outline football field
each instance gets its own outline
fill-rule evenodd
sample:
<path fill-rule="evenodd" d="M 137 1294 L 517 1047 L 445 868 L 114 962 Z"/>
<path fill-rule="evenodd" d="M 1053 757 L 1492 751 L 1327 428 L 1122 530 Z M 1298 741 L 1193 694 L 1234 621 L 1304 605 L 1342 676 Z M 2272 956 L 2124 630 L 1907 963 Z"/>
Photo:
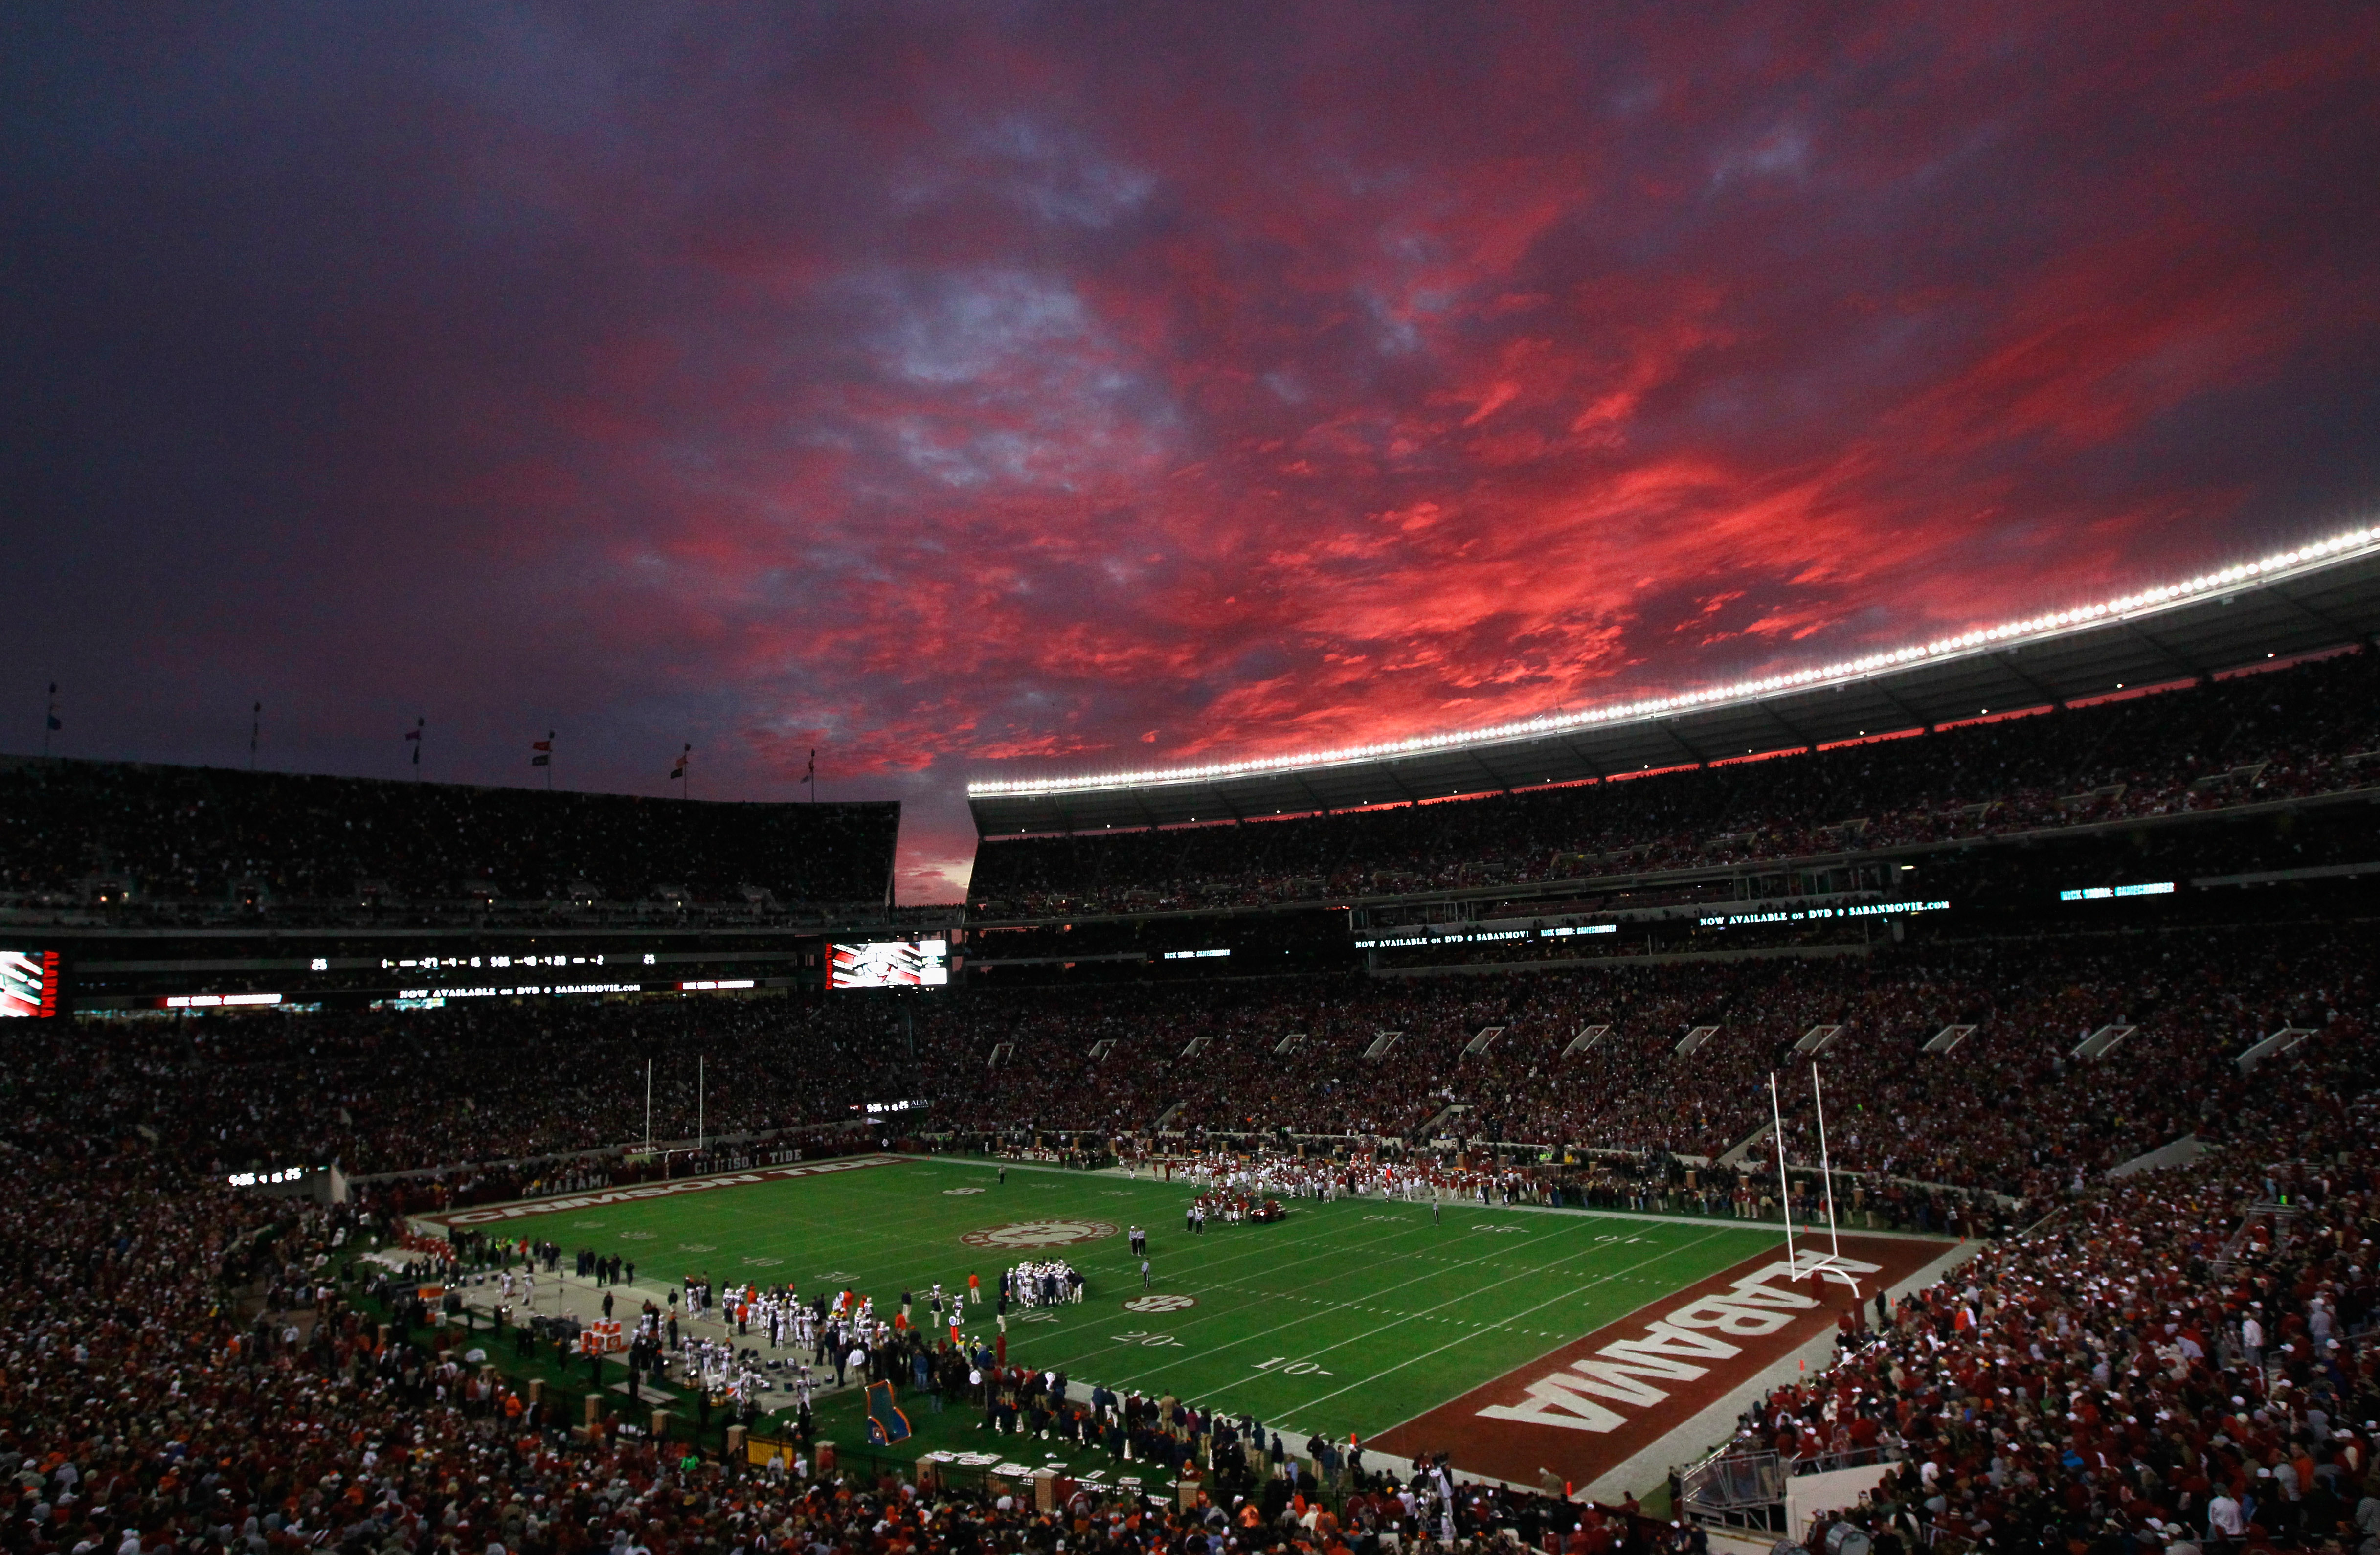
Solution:
<path fill-rule="evenodd" d="M 635 1200 L 516 1209 L 502 1225 L 467 1212 L 494 1234 L 529 1234 L 632 1259 L 638 1286 L 665 1286 L 690 1273 L 725 1284 L 791 1282 L 802 1297 L 848 1288 L 869 1295 L 888 1318 L 909 1291 L 921 1324 L 929 1289 L 964 1290 L 970 1273 L 982 1279 L 985 1303 L 967 1309 L 963 1332 L 990 1342 L 1000 1272 L 1026 1258 L 1062 1257 L 1087 1277 L 1083 1302 L 1009 1313 L 1010 1360 L 1094 1383 L 1255 1416 L 1293 1440 L 1312 1433 L 1370 1439 L 1507 1377 L 1643 1308 L 1781 1251 L 1781 1229 L 1723 1219 L 1694 1222 L 1450 1203 L 1440 1207 L 1375 1198 L 1290 1202 L 1282 1222 L 1184 1229 L 1191 1185 L 1012 1165 L 1005 1178 L 982 1160 L 874 1157 L 809 1171 Z M 1126 1240 L 1133 1224 L 1149 1233 L 1149 1289 Z"/>

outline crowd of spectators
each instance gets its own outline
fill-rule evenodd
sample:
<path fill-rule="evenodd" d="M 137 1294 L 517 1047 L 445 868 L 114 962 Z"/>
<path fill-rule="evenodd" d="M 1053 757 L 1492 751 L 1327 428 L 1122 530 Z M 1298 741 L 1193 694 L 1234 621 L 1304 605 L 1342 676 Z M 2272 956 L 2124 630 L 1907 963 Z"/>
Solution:
<path fill-rule="evenodd" d="M 291 1015 L 267 1018 L 89 1022 L 79 1029 L 79 1064 L 0 1074 L 0 1098 L 17 1106 L 66 1116 L 140 1114 L 180 1155 L 228 1172 L 261 1164 L 338 1165 L 354 1176 L 468 1163 L 526 1162 L 510 1180 L 536 1180 L 577 1171 L 565 1157 L 644 1142 L 791 1136 L 854 1120 L 854 1105 L 902 1094 L 911 1083 L 947 1092 L 960 1087 L 956 1057 L 922 1042 L 914 1066 L 887 1049 L 875 1009 L 853 1004 L 708 998 L 650 1004 L 586 1001 Z"/>
<path fill-rule="evenodd" d="M 193 1136 L 163 1132 L 143 1092 L 102 1084 L 73 1108 L 11 1109 L 0 1148 L 18 1189 L 0 1209 L 0 1468 L 16 1486 L 0 1544 L 21 1555 L 286 1555 L 314 1548 L 364 1555 L 508 1554 L 876 1549 L 1183 1550 L 1185 1539 L 1354 1552 L 1390 1531 L 1415 1542 L 1438 1534 L 1425 1474 L 1309 1449 L 1302 1472 L 1326 1467 L 1329 1491 L 1284 1476 L 1281 1446 L 1249 1421 L 1207 1417 L 1178 1400 L 1074 1401 L 1016 1365 L 993 1366 L 985 1383 L 945 1378 L 1002 1427 L 1086 1433 L 1143 1463 L 1185 1452 L 1210 1474 L 1208 1504 L 1186 1511 L 1088 1497 L 1050 1512 L 988 1490 L 831 1478 L 795 1463 L 763 1473 L 618 1433 L 575 1434 L 503 1381 L 397 1327 L 384 1337 L 327 1272 L 358 1237 L 398 1239 L 394 1199 L 372 1189 L 356 1205 L 324 1208 L 227 1190 Z M 1758 1401 L 1743 1418 L 1740 1445 L 1836 1463 L 1881 1452 L 1893 1467 L 1857 1516 L 1876 1533 L 1952 1550 L 2180 1545 L 2223 1550 L 2345 1547 L 2379 1510 L 2380 1356 L 2370 1330 L 2377 1302 L 2374 1053 L 2345 1015 L 2227 1095 L 2218 1148 L 2195 1166 L 2108 1183 L 2095 1172 L 2049 1220 L 1987 1245 L 1973 1262 L 1847 1338 L 1838 1367 Z M 1452 1497 L 1458 1541 L 1503 1528 L 1570 1549 L 1648 1549 L 1644 1526 L 1494 1488 L 1464 1487 Z M 1372 1187 L 1319 1167 L 1278 1164 L 1269 1176 L 1293 1194 Z M 2129 1067 L 2135 1096 L 2173 1083 L 2158 1064 Z M 2017 1093 L 1985 1100 L 2007 1111 L 2042 1099 Z M 1247 1170 L 1210 1156 L 1205 1175 Z"/>
<path fill-rule="evenodd" d="M 92 902 L 397 905 L 470 900 L 883 905 L 888 899 L 899 812 L 897 803 L 732 803 L 69 759 L 0 758 L 0 898 L 29 905 Z"/>
<path fill-rule="evenodd" d="M 1154 1162 L 1229 1202 L 1412 1192 L 1714 1215 L 1818 1214 L 1816 1075 L 1844 1212 L 1996 1239 L 1953 1276 L 1847 1331 L 1839 1365 L 1747 1410 L 1738 1445 L 1826 1463 L 1882 1455 L 1892 1466 L 1856 1518 L 1884 1545 L 2191 1555 L 2380 1545 L 2380 1228 L 2369 926 L 2342 921 L 1914 942 L 1835 959 L 1651 965 L 1431 978 L 1285 978 L 941 993 L 907 1002 L 795 996 L 495 1002 L 445 1008 L 55 1022 L 57 1051 L 0 1066 L 0 1156 L 17 1189 L 0 1208 L 0 1550 L 26 1555 L 905 1555 L 920 1550 L 1203 1554 L 1264 1548 L 1375 1555 L 1386 1542 L 1523 1542 L 1570 1555 L 1657 1555 L 1646 1524 L 1305 1444 L 1167 1399 L 1075 1397 L 1007 1355 L 956 1358 L 920 1336 L 874 1363 L 984 1410 L 987 1422 L 1209 1472 L 1208 1500 L 1189 1509 L 1088 1493 L 1050 1512 L 994 1491 L 747 1464 L 574 1423 L 415 1334 L 412 1310 L 384 1334 L 334 1275 L 362 1238 L 428 1266 L 451 1251 L 405 1233 L 407 1210 L 875 1147 L 868 1103 L 902 1099 L 905 1133 Z M 1129 900 L 1194 875 L 1245 898 L 1356 884 L 1797 851 L 1852 833 L 1774 818 L 1864 814 L 1864 841 L 2213 805 L 2361 783 L 2374 703 L 2368 655 L 2197 689 L 1825 754 L 1548 795 L 1288 824 L 1278 855 L 1231 854 L 1265 827 L 989 848 L 993 876 L 1027 857 L 1115 876 Z M 554 891 L 771 893 L 813 900 L 880 898 L 892 855 L 892 807 L 731 807 L 86 763 L 0 763 L 0 893 L 76 892 L 101 877 L 165 895 Z M 330 1162 L 366 1182 L 354 1203 L 326 1208 L 231 1188 L 233 1172 Z M 2107 1169 L 2191 1133 L 2211 1148 L 2196 1165 L 2109 1181 Z M 2237 1056 L 2283 1027 L 2307 1040 L 2250 1070 Z M 1761 1138 L 1776 1071 L 1789 1175 Z M 648 1160 L 640 1143 L 694 1136 L 702 1147 Z M 1070 874 L 1037 900 L 1080 901 Z"/>
<path fill-rule="evenodd" d="M 1113 1499 L 1042 1512 L 989 1492 L 747 1470 L 614 1434 L 576 1438 L 505 1385 L 396 1329 L 385 1340 L 325 1272 L 357 1236 L 397 1237 L 417 1181 L 377 1181 L 346 1208 L 298 1207 L 224 1186 L 242 1155 L 324 1152 L 355 1169 L 493 1160 L 638 1133 L 647 1056 L 671 1127 L 695 1110 L 764 1135 L 682 1163 L 696 1170 L 851 1145 L 850 1105 L 872 1093 L 930 1097 L 916 1129 L 1005 1129 L 1054 1105 L 1164 1154 L 1149 1125 L 1189 1089 L 1218 1124 L 1433 1123 L 1459 1105 L 1469 1164 L 1405 1145 L 1342 1163 L 1248 1162 L 1211 1148 L 1187 1166 L 1191 1184 L 1322 1197 L 1412 1184 L 1516 1200 L 1752 1214 L 1779 1192 L 1760 1150 L 1742 1173 L 1684 1166 L 1675 1144 L 1722 1142 L 1767 1106 L 1758 1076 L 1812 1025 L 1846 1026 L 1822 1054 L 1829 1137 L 1851 1214 L 1911 1176 L 1998 1186 L 2036 1201 L 1943 1225 L 2001 1237 L 1973 1264 L 1848 1342 L 1840 1367 L 1747 1413 L 1742 1443 L 1805 1455 L 1899 1454 L 1866 1512 L 1879 1536 L 2011 1549 L 2106 1538 L 2319 1549 L 2358 1517 L 2380 1431 L 2380 1354 L 2365 1344 L 2375 1299 L 2368 937 L 2299 928 L 1918 947 L 1871 960 L 1640 968 L 1627 974 L 1337 986 L 1296 980 L 929 1001 L 904 1036 L 872 1002 L 754 999 L 78 1025 L 70 1061 L 8 1068 L 0 1148 L 19 1189 L 0 1210 L 0 1466 L 18 1487 L 0 1545 L 22 1555 L 289 1555 L 316 1547 L 365 1555 L 877 1549 L 1183 1549 L 1188 1538 L 1354 1552 L 1389 1531 L 1419 1540 L 1444 1504 L 1341 1459 L 1324 1500 L 1302 1497 L 1269 1437 L 1163 1399 L 1083 1409 L 1010 1359 L 929 1370 L 1002 1427 L 1078 1432 L 1144 1462 L 1187 1452 L 1212 1473 L 1210 1507 L 1184 1512 Z M 1501 1526 L 1565 1537 L 1548 1500 L 1470 1488 L 1455 1496 L 1458 1537 Z M 1515 1137 L 1558 1125 L 1602 1142 L 1577 1171 L 1478 1150 L 1479 1130 Z M 2107 1182 L 2104 1167 L 2188 1128 L 2215 1146 L 2198 1167 Z M 1792 1196 L 1813 1215 L 1815 1142 L 1804 1072 L 1786 1090 Z M 512 1192 L 631 1169 L 613 1154 L 461 1179 Z M 2286 1024 L 2314 1035 L 2246 1075 L 2230 1061 L 2247 1039 Z M 2139 1028 L 2104 1059 L 2069 1057 L 2081 1034 L 2114 1023 Z M 1950 1054 L 1922 1054 L 1922 1038 L 1955 1016 L 1978 1028 Z M 684 1088 L 687 1049 L 722 1083 L 707 1100 Z M 1601 1549 L 1645 1539 L 1636 1523 L 1597 1519 Z M 1067 1083 L 1111 1064 L 1138 1081 L 1100 1090 Z M 1677 1034 L 1700 1024 L 1720 1030 L 1682 1056 Z"/>
<path fill-rule="evenodd" d="M 2197 1163 L 2095 1186 L 2045 1223 L 1986 1245 L 1973 1261 L 1846 1334 L 1836 1366 L 1757 1401 L 1742 1418 L 1739 1451 L 1772 1450 L 1816 1467 L 1884 1460 L 1893 1466 L 1849 1520 L 1912 1547 L 2216 1551 L 2370 1549 L 2380 1524 L 2380 1347 L 2371 1326 L 2380 1294 L 2380 1182 L 2371 1156 L 2380 1069 L 2366 1043 L 2341 1033 L 2312 1043 L 2237 1106 L 2226 1147 Z"/>
<path fill-rule="evenodd" d="M 1152 1128 L 1245 1140 L 1285 1133 L 1413 1141 L 1434 1137 L 1718 1158 L 1770 1116 L 1767 1075 L 1780 1071 L 1789 1153 L 1796 1168 L 1819 1160 L 1807 1060 L 1792 1051 L 1814 1027 L 1841 1027 L 1819 1053 L 1834 1164 L 1856 1172 L 2051 1200 L 2084 1176 L 2193 1131 L 2214 1138 L 2252 1083 L 2232 1061 L 2254 1041 L 2283 1027 L 2362 1031 L 2370 1015 L 2369 930 L 2242 926 L 2144 934 L 2063 935 L 1881 947 L 1870 957 L 1636 966 L 1485 977 L 1204 985 L 1131 984 L 973 996 L 936 1019 L 936 1041 L 988 1057 L 1008 1044 L 1002 1065 L 1051 1083 L 1011 1088 L 987 1067 L 988 1101 L 955 1101 L 947 1115 L 1124 1135 Z M 2134 1028 L 2103 1058 L 2073 1057 L 2084 1038 L 2108 1026 Z M 1923 1050 L 1951 1025 L 1975 1029 L 1948 1053 Z"/>
<path fill-rule="evenodd" d="M 66 1122 L 138 1112 L 159 1143 L 218 1173 L 335 1162 L 352 1177 L 446 1169 L 435 1191 L 480 1197 L 606 1174 L 693 1171 L 686 1156 L 628 1168 L 619 1155 L 647 1140 L 745 1139 L 751 1153 L 827 1148 L 884 1100 L 924 1100 L 898 1122 L 909 1136 L 1047 1136 L 1051 1146 L 1166 1140 L 1241 1148 L 1290 1136 L 1410 1150 L 1431 1143 L 1687 1159 L 1702 1200 L 1736 1192 L 1709 1169 L 1769 1121 L 1774 1071 L 1794 1170 L 1818 1162 L 1814 1061 L 1823 1084 L 1831 1163 L 1865 1178 L 1956 1186 L 2047 1204 L 2097 1172 L 2189 1133 L 2217 1139 L 2258 1082 L 2233 1063 L 2254 1041 L 2282 1027 L 2359 1033 L 2370 1023 L 2372 934 L 2349 926 L 2255 926 L 1915 942 L 1854 957 L 1647 965 L 1433 978 L 1293 978 L 948 992 L 892 1006 L 839 996 L 552 1002 L 262 1016 L 83 1022 L 75 1065 L 18 1067 L 0 1075 L 0 1105 Z M 1773 1170 L 1773 1146 L 1730 1163 L 1742 1177 Z M 2107 1053 L 2077 1057 L 2085 1037 L 2130 1027 Z M 1925 1045 L 1958 1025 L 1974 1029 L 1947 1052 Z M 1794 1050 L 1823 1027 L 1840 1027 L 1813 1055 Z M 1633 1191 L 1609 1167 L 1597 1192 Z"/>
<path fill-rule="evenodd" d="M 0 1517 L 0 1547 L 14 1555 L 812 1555 L 1079 1550 L 1109 1555 L 1266 1548 L 1372 1555 L 1383 1536 L 1437 1531 L 1444 1547 L 1483 1550 L 1590 1525 L 1612 1555 L 1656 1555 L 1645 1521 L 1490 1486 L 1457 1487 L 1424 1465 L 1334 1466 L 1327 1501 L 1310 1454 L 1293 1469 L 1278 1436 L 1168 1400 L 1092 1394 L 1088 1407 L 1025 1366 L 959 1363 L 949 1379 L 1002 1427 L 1111 1438 L 1143 1464 L 1198 1463 L 1204 1491 L 1189 1500 L 1083 1487 L 1047 1511 L 1026 1490 L 827 1469 L 801 1451 L 761 1467 L 609 1417 L 592 1430 L 420 1325 L 437 1320 L 418 1300 L 399 1303 L 387 1324 L 338 1268 L 365 1241 L 397 1243 L 397 1221 L 377 1203 L 303 1205 L 226 1190 L 140 1133 L 135 1114 L 118 1114 L 98 1134 L 23 1123 L 1 1144 L 18 1189 L 0 1209 L 0 1469 L 11 1489 Z"/>
<path fill-rule="evenodd" d="M 985 916 L 1231 907 L 1624 874 L 1959 840 L 2115 820 L 2160 817 L 2366 786 L 2380 739 L 2380 656 L 2360 650 L 2279 669 L 2093 704 L 1796 754 L 1516 794 L 1257 822 L 985 841 L 978 850 L 969 904 Z"/>

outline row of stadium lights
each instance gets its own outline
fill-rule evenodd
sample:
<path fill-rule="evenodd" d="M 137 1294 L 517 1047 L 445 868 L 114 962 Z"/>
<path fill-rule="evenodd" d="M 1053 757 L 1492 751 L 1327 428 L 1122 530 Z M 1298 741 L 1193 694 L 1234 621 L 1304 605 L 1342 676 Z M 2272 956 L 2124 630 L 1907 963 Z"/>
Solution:
<path fill-rule="evenodd" d="M 1057 794 L 1208 780 L 1482 744 L 1650 716 L 1838 680 L 1855 679 L 1883 670 L 2168 604 L 2370 546 L 2380 540 L 2380 529 L 2365 528 L 2278 554 L 2114 600 L 1980 629 L 1926 644 L 1866 656 L 1843 663 L 1779 674 L 1724 686 L 1567 714 L 1550 715 L 1480 730 L 1416 736 L 1394 742 L 1201 766 L 1070 778 L 1003 780 L 969 783 L 969 797 Z"/>
<path fill-rule="evenodd" d="M 2117 692 L 2126 689 L 2126 682 L 2116 682 L 2114 687 Z M 1990 711 L 1988 707 L 1979 708 L 1979 716 L 1988 716 Z M 1757 747 L 1747 747 L 1746 756 L 1757 754 Z M 1284 808 L 1276 808 L 1276 816 L 1287 813 Z M 1643 763 L 1644 771 L 1651 771 L 1651 762 Z M 1103 829 L 1113 830 L 1115 825 L 1109 821 Z M 1866 732 L 1863 729 L 1857 732 L 1858 737 L 1864 737 Z M 1450 796 L 1460 794 L 1460 789 L 1449 790 Z M 2265 658 L 2270 659 L 2277 656 L 2268 651 Z M 1194 822 L 1198 819 L 1192 815 L 1189 820 Z M 1548 777 L 1547 782 L 1553 781 Z"/>

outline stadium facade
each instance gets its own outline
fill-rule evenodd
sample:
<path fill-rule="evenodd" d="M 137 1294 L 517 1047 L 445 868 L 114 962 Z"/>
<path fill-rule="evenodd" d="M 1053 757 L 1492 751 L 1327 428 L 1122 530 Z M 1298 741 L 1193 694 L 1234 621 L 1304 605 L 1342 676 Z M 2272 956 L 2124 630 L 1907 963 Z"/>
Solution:
<path fill-rule="evenodd" d="M 2380 530 L 2364 528 L 2167 587 L 1844 662 L 1487 729 L 1327 752 L 1119 774 L 977 781 L 967 792 L 979 835 L 988 837 L 1252 820 L 1582 782 L 1826 745 L 2107 696 L 2124 688 L 2190 682 L 2254 664 L 2367 640 L 2380 630 Z"/>

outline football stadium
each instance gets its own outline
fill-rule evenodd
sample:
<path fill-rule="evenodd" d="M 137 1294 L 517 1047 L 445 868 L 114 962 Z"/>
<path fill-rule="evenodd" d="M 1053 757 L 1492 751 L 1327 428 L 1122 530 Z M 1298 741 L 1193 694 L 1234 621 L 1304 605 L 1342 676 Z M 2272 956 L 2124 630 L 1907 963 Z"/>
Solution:
<path fill-rule="evenodd" d="M 1585 6 L 1009 0 L 791 5 L 18 2 L 0 13 L 0 1555 L 2380 1555 L 2380 14 L 2368 6 Z"/>
<path fill-rule="evenodd" d="M 108 1443 L 60 1461 L 171 1500 L 171 1481 L 330 1486 L 392 1453 L 510 1477 L 523 1493 L 449 1503 L 529 1543 L 570 1524 L 603 1476 L 680 1457 L 768 1484 L 884 1485 L 1087 1519 L 1095 1509 L 1453 1540 L 1467 1527 L 1772 1539 L 1856 1507 L 1870 1537 L 1951 1538 L 1988 1519 L 2058 1528 L 2110 1452 L 2147 1464 L 2118 1516 L 2175 1518 L 2263 1452 L 2314 1471 L 2257 1516 L 2312 1534 L 2344 1526 L 2380 1390 L 2359 1344 L 2373 1312 L 2362 1146 L 2373 1123 L 2371 921 L 2359 911 L 2380 796 L 2380 534 L 2359 532 L 2101 604 L 1723 690 L 1440 739 L 1224 767 L 980 785 L 975 900 L 948 909 L 891 905 L 894 805 L 702 803 L 30 758 L 3 768 L 9 1014 L 70 1027 L 72 1062 L 17 1068 L 16 1281 L 64 1323 L 11 1366 L 12 1430 Z M 124 1367 L 171 1376 L 169 1406 L 96 1379 Z M 287 1535 L 365 1512 L 303 1496 Z"/>

